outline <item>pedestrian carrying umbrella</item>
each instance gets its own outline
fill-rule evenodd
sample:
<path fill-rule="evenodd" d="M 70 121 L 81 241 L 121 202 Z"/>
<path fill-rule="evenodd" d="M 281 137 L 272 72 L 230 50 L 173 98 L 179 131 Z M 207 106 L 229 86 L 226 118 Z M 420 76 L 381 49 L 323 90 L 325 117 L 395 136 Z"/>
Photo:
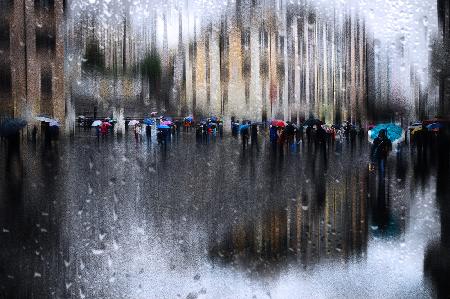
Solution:
<path fill-rule="evenodd" d="M 385 123 L 383 124 L 379 124 L 375 126 L 371 131 L 370 129 L 369 137 L 371 142 L 377 137 L 380 131 L 380 130 L 385 129 L 387 133 L 387 137 L 393 142 L 397 141 L 401 141 L 403 137 L 403 129 L 399 126 L 393 123 Z"/>
<path fill-rule="evenodd" d="M 286 125 L 286 123 L 282 120 L 278 120 L 274 119 L 273 121 L 272 119 L 271 125 L 277 127 L 285 127 Z"/>
<path fill-rule="evenodd" d="M 10 118 L 0 123 L 0 136 L 6 137 L 11 136 L 17 133 L 21 129 L 26 126 L 27 122 L 25 120 L 16 118 Z"/>
<path fill-rule="evenodd" d="M 431 124 L 430 124 L 426 126 L 428 130 L 436 130 L 444 127 L 445 126 L 441 123 L 436 122 Z"/>
<path fill-rule="evenodd" d="M 91 126 L 94 127 L 99 126 L 103 123 L 102 122 L 101 120 L 95 120 L 92 124 Z"/>
<path fill-rule="evenodd" d="M 152 125 L 156 122 L 152 119 L 150 118 L 145 118 L 144 120 L 144 124 L 148 125 Z"/>
<path fill-rule="evenodd" d="M 133 126 L 140 123 L 139 122 L 138 120 L 130 120 L 128 124 L 129 126 Z"/>

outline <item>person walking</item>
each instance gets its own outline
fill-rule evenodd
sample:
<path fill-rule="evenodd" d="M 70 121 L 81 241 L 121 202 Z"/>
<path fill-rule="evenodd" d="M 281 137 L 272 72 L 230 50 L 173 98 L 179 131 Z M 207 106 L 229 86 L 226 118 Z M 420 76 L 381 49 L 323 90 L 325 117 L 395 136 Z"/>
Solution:
<path fill-rule="evenodd" d="M 134 128 L 134 131 L 136 143 L 140 142 L 139 141 L 139 140 L 141 133 L 141 129 L 139 124 L 136 124 Z"/>
<path fill-rule="evenodd" d="M 392 149 L 392 143 L 387 136 L 387 131 L 384 129 L 380 130 L 378 136 L 374 140 L 371 150 L 372 163 L 376 163 L 378 166 L 378 170 L 381 177 L 384 177 L 385 170 L 387 158 L 389 153 Z"/>

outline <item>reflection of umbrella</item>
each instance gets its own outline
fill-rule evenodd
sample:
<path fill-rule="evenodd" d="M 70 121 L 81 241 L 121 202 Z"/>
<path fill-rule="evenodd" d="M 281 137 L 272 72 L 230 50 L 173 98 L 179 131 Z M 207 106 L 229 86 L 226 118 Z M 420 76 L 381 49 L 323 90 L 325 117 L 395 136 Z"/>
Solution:
<path fill-rule="evenodd" d="M 153 125 L 155 121 L 154 120 L 150 118 L 146 118 L 145 120 L 144 118 L 144 124 L 149 125 Z"/>
<path fill-rule="evenodd" d="M 370 133 L 370 137 L 371 139 L 375 139 L 378 135 L 380 131 L 380 130 L 385 129 L 387 132 L 387 137 L 393 142 L 399 140 L 403 137 L 403 129 L 399 126 L 393 123 L 388 123 L 384 124 L 379 124 L 374 127 L 371 131 Z"/>
<path fill-rule="evenodd" d="M 434 123 L 430 124 L 426 126 L 428 130 L 433 130 L 442 128 L 445 126 L 441 123 Z"/>
<path fill-rule="evenodd" d="M 172 121 L 166 120 L 168 121 L 162 121 L 161 124 L 162 125 L 170 126 L 173 125 Z"/>
<path fill-rule="evenodd" d="M 140 123 L 139 122 L 138 120 L 130 120 L 128 124 L 129 126 L 133 126 Z"/>
<path fill-rule="evenodd" d="M 286 123 L 284 121 L 280 120 L 274 120 L 276 119 L 272 120 L 271 124 L 272 126 L 281 127 L 285 127 L 286 125 Z"/>
<path fill-rule="evenodd" d="M 170 126 L 166 125 L 161 125 L 157 126 L 157 129 L 170 129 Z"/>
<path fill-rule="evenodd" d="M 4 121 L 0 123 L 0 136 L 4 136 L 5 137 L 10 136 L 15 134 L 21 129 L 26 126 L 27 122 L 25 120 L 12 118 L 11 119 L 7 119 Z"/>
<path fill-rule="evenodd" d="M 102 122 L 101 120 L 97 120 L 93 122 L 91 126 L 94 127 L 99 126 L 103 123 Z"/>
<path fill-rule="evenodd" d="M 55 121 L 51 118 L 46 116 L 39 116 L 35 117 L 36 120 L 50 123 L 50 122 Z"/>

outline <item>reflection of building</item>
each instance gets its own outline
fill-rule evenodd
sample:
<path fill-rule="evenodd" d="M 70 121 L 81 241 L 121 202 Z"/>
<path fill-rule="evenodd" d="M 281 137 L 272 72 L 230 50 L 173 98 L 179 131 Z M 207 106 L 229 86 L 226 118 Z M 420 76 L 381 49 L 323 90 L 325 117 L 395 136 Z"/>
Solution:
<path fill-rule="evenodd" d="M 439 84 L 439 94 L 440 102 L 439 113 L 443 116 L 450 116 L 450 76 L 449 63 L 448 58 L 450 54 L 450 2 L 446 0 L 438 0 L 438 13 L 440 34 L 442 35 L 442 40 L 444 48 L 444 53 L 443 53 L 446 64 L 441 70 Z"/>
<path fill-rule="evenodd" d="M 33 115 L 46 114 L 63 121 L 65 116 L 64 91 L 64 53 L 63 32 L 64 0 L 0 0 L 0 103 L 0 113 L 4 115 L 30 119 Z"/>
<path fill-rule="evenodd" d="M 161 60 L 162 71 L 161 82 L 157 83 L 158 94 L 141 110 L 148 111 L 153 109 L 170 114 L 221 115 L 227 117 L 235 116 L 240 119 L 262 120 L 274 117 L 293 120 L 307 118 L 311 113 L 329 122 L 339 123 L 343 119 L 365 120 L 367 112 L 366 64 L 367 40 L 365 24 L 355 12 L 333 20 L 310 6 L 299 4 L 288 4 L 282 1 L 277 4 L 260 1 L 239 1 L 229 5 L 217 17 L 205 18 L 195 15 L 184 6 L 175 10 L 167 7 L 167 12 L 151 14 L 148 22 L 124 26 L 113 24 L 104 29 L 96 20 L 96 15 L 81 18 L 73 23 L 73 27 L 86 34 L 76 36 L 82 40 L 73 47 L 84 45 L 86 37 L 94 33 L 105 53 L 105 68 L 123 70 L 139 64 L 148 51 L 157 51 Z M 148 93 L 143 83 L 141 97 L 145 98 Z M 172 32 L 166 32 L 169 24 Z M 168 34 L 172 41 L 168 44 Z M 141 80 L 136 75 L 133 80 Z"/>
<path fill-rule="evenodd" d="M 270 208 L 255 218 L 249 221 L 243 220 L 233 225 L 222 240 L 213 240 L 210 249 L 210 255 L 232 258 L 241 256 L 256 260 L 276 260 L 293 256 L 303 264 L 313 264 L 321 259 L 348 259 L 352 256 L 361 254 L 365 251 L 368 239 L 367 203 L 367 171 L 359 170 L 341 182 L 330 181 L 323 185 L 310 189 L 306 188 L 297 199 L 287 201 L 285 205 Z M 321 188 L 326 189 L 322 193 L 317 190 Z"/>
<path fill-rule="evenodd" d="M 212 24 L 213 28 L 221 28 L 221 31 L 208 29 L 204 30 L 195 29 L 194 41 L 190 42 L 189 61 L 186 65 L 186 85 L 187 111 L 200 114 L 218 113 L 227 116 L 235 116 L 239 118 L 260 120 L 273 117 L 287 119 L 307 118 L 311 113 L 329 122 L 338 122 L 343 119 L 364 120 L 366 116 L 366 45 L 365 24 L 356 16 L 347 17 L 341 24 L 330 25 L 312 9 L 307 8 L 291 11 L 285 6 L 280 10 L 256 2 L 248 7 L 242 8 L 243 2 L 236 2 L 236 11 L 232 10 L 224 15 L 218 24 Z M 246 20 L 242 19 L 241 11 L 246 11 Z M 201 28 L 211 28 L 204 24 Z"/>

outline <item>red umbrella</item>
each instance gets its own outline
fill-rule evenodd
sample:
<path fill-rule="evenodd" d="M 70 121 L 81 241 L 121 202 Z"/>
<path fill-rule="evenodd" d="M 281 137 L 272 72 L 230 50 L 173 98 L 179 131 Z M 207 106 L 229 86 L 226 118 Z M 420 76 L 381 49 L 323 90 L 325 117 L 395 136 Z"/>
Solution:
<path fill-rule="evenodd" d="M 281 127 L 285 127 L 286 125 L 286 123 L 282 120 L 278 120 L 274 119 L 271 124 L 272 126 Z"/>

